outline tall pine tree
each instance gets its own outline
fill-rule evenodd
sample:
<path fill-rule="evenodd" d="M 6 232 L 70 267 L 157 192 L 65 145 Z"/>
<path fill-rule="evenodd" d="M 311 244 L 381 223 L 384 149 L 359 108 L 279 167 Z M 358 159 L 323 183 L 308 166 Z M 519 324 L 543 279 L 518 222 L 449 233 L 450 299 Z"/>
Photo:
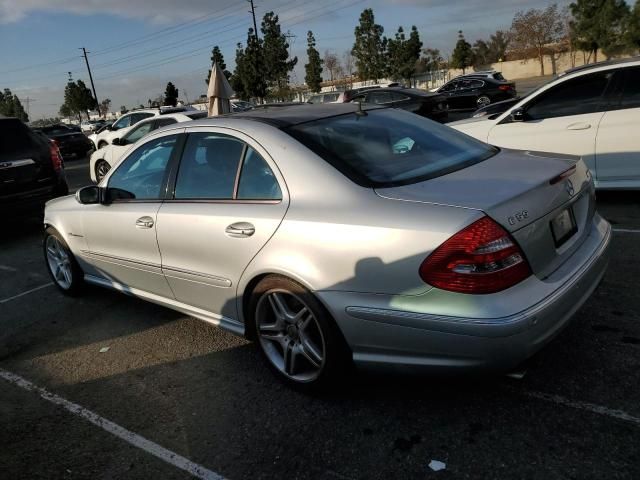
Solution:
<path fill-rule="evenodd" d="M 395 39 L 390 39 L 387 41 L 388 73 L 391 78 L 395 80 L 405 79 L 411 85 L 411 77 L 415 74 L 417 66 L 417 62 L 420 56 L 422 45 L 417 28 L 413 26 L 408 40 L 401 25 L 395 35 Z"/>
<path fill-rule="evenodd" d="M 276 15 L 272 12 L 267 12 L 264 16 L 261 25 L 261 31 L 263 35 L 263 47 L 264 69 L 263 73 L 269 86 L 278 90 L 282 90 L 287 87 L 290 73 L 297 63 L 297 57 L 290 59 L 288 50 L 289 46 L 287 38 L 281 31 L 278 15 Z"/>
<path fill-rule="evenodd" d="M 464 74 L 465 69 L 472 65 L 473 61 L 473 51 L 471 45 L 466 40 L 461 29 L 458 33 L 458 40 L 452 53 L 451 66 L 454 68 L 462 69 Z"/>
<path fill-rule="evenodd" d="M 226 64 L 222 53 L 217 45 L 212 48 L 211 64 L 217 63 L 218 67 L 222 70 L 228 81 L 232 75 L 226 68 Z M 205 81 L 208 86 L 211 74 L 211 68 L 208 71 L 207 77 Z"/>
<path fill-rule="evenodd" d="M 319 52 L 316 48 L 316 42 L 312 31 L 308 31 L 307 38 L 307 50 L 308 62 L 305 66 L 305 82 L 311 91 L 312 92 L 316 93 L 320 91 L 320 85 L 322 81 L 322 61 Z"/>
<path fill-rule="evenodd" d="M 361 14 L 359 21 L 359 25 L 354 29 L 355 41 L 352 50 L 352 54 L 355 59 L 355 63 L 358 74 L 361 80 L 376 80 L 384 77 L 387 69 L 386 64 L 386 39 L 383 38 L 384 28 L 380 25 L 376 24 L 373 10 L 369 8 L 364 10 Z"/>
<path fill-rule="evenodd" d="M 594 61 L 597 61 L 597 53 L 600 48 L 607 57 L 621 52 L 625 47 L 625 30 L 630 12 L 626 0 L 578 0 L 569 6 L 574 19 L 571 25 L 575 38 L 574 43 L 577 48 L 589 51 L 594 53 Z"/>
<path fill-rule="evenodd" d="M 171 106 L 175 107 L 177 104 L 179 94 L 178 90 L 172 82 L 168 82 L 165 91 L 163 104 L 166 106 Z"/>

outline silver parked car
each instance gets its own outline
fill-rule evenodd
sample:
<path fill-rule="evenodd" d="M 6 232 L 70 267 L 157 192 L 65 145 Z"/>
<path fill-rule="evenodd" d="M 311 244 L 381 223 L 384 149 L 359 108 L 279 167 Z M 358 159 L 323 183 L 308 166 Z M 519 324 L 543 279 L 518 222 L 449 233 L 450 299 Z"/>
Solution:
<path fill-rule="evenodd" d="M 497 149 L 439 124 L 404 111 L 348 104 L 303 106 L 256 110 L 231 116 L 173 125 L 144 136 L 98 186 L 84 187 L 74 196 L 50 201 L 46 206 L 44 255 L 52 277 L 63 292 L 75 295 L 85 282 L 113 288 L 191 315 L 256 340 L 269 365 L 284 379 L 300 387 L 321 387 L 353 362 L 359 365 L 415 366 L 451 370 L 510 370 L 551 340 L 596 288 L 606 269 L 611 226 L 595 212 L 594 186 L 588 170 L 579 158 Z"/>

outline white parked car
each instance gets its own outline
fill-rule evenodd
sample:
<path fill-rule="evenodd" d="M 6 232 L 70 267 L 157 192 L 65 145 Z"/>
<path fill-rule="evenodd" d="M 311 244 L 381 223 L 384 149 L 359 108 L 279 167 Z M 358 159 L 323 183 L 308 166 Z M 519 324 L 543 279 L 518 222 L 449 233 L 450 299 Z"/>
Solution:
<path fill-rule="evenodd" d="M 640 189 L 640 81 L 640 56 L 629 59 L 619 60 L 589 65 L 570 70 L 531 93 L 503 113 L 453 122 L 449 126 L 490 144 L 506 148 L 576 155 L 582 157 L 592 172 L 596 187 L 602 189 Z"/>
<path fill-rule="evenodd" d="M 132 127 L 142 120 L 148 118 L 171 113 L 175 113 L 189 111 L 197 111 L 191 107 L 161 107 L 159 108 L 154 108 L 134 110 L 126 114 L 122 115 L 119 119 L 99 133 L 88 136 L 94 144 L 96 150 L 110 144 L 113 138 L 120 138 Z"/>
<path fill-rule="evenodd" d="M 141 121 L 134 126 L 130 128 L 120 136 L 116 134 L 112 139 L 110 144 L 104 146 L 93 153 L 90 158 L 90 177 L 95 182 L 100 182 L 105 175 L 118 163 L 128 149 L 141 138 L 150 132 L 162 127 L 176 123 L 205 118 L 208 116 L 206 111 L 193 110 L 182 113 L 164 114 L 159 117 L 152 117 Z"/>

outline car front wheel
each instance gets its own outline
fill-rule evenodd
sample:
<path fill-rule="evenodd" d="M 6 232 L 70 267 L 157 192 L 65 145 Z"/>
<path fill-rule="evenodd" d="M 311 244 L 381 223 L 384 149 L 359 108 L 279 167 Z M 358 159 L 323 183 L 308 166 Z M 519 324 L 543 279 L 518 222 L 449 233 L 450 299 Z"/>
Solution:
<path fill-rule="evenodd" d="M 322 305 L 309 291 L 299 284 L 285 277 L 271 275 L 260 281 L 253 293 L 249 311 L 253 313 L 255 332 L 260 350 L 270 367 L 284 381 L 302 389 L 314 389 L 323 388 L 334 382 L 351 364 L 350 354 L 340 331 Z"/>
<path fill-rule="evenodd" d="M 96 163 L 95 168 L 95 173 L 97 182 L 100 182 L 107 174 L 109 172 L 111 168 L 109 164 L 109 163 L 104 160 L 100 160 Z"/>
<path fill-rule="evenodd" d="M 63 238 L 55 228 L 50 226 L 45 230 L 44 245 L 44 256 L 48 271 L 52 279 L 59 290 L 68 295 L 75 295 L 79 293 L 84 285 L 84 276 L 81 269 Z"/>

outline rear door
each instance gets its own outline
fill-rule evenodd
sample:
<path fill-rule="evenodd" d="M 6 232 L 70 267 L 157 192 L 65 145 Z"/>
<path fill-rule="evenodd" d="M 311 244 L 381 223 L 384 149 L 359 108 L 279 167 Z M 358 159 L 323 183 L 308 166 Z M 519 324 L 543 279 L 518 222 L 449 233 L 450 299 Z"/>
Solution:
<path fill-rule="evenodd" d="M 600 187 L 633 186 L 640 187 L 640 130 L 640 67 L 624 68 L 619 71 L 619 85 L 612 97 L 611 110 L 605 113 L 599 126 L 596 141 L 596 178 Z"/>
<path fill-rule="evenodd" d="M 597 129 L 606 109 L 605 93 L 613 74 L 612 70 L 583 75 L 562 82 L 537 95 L 524 104 L 525 120 L 521 122 L 511 122 L 508 116 L 492 128 L 488 136 L 488 143 L 499 146 L 516 149 L 558 153 L 581 156 L 591 170 L 595 170 L 595 145 Z"/>
<path fill-rule="evenodd" d="M 32 131 L 18 119 L 9 118 L 0 120 L 0 196 L 9 196 L 30 191 L 37 191 L 51 188 L 54 183 L 53 167 L 51 161 L 49 140 L 42 134 L 38 134 Z"/>
<path fill-rule="evenodd" d="M 268 153 L 249 137 L 233 131 L 200 127 L 190 130 L 176 176 L 173 199 L 165 201 L 158 214 L 158 241 L 162 255 L 162 269 L 177 299 L 187 304 L 227 318 L 237 319 L 236 299 L 238 282 L 245 268 L 276 231 L 287 209 L 288 201 L 283 181 Z"/>

